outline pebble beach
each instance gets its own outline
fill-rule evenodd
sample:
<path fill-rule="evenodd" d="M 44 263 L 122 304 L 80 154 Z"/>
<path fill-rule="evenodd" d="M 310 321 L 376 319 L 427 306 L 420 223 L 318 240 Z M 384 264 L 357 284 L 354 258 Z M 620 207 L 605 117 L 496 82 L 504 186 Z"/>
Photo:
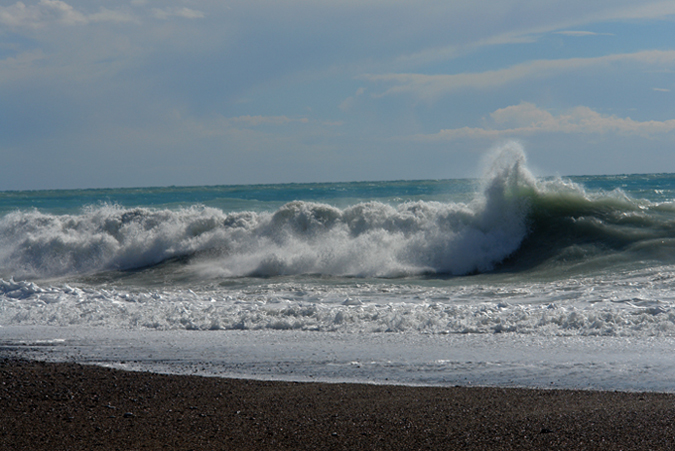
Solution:
<path fill-rule="evenodd" d="M 617 392 L 479 387 L 426 387 L 356 384 L 335 384 L 263 381 L 122 371 L 96 366 L 71 363 L 50 363 L 5 358 L 0 361 L 0 449 L 15 450 L 239 450 L 343 450 L 347 449 L 520 450 L 558 449 L 617 450 L 670 449 L 675 445 L 675 395 L 662 393 Z"/>

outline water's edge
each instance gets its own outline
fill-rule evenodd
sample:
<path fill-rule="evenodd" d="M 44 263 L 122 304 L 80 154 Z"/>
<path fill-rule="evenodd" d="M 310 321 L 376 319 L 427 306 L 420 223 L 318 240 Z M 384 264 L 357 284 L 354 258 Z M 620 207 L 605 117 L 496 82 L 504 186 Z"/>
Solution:
<path fill-rule="evenodd" d="M 478 335 L 472 334 L 428 335 L 397 333 L 367 334 L 342 334 L 296 331 L 117 331 L 105 329 L 9 326 L 0 328 L 0 355 L 55 362 L 71 362 L 99 365 L 126 370 L 236 378 L 294 381 L 348 382 L 424 386 L 485 386 L 665 392 L 675 392 L 675 362 L 670 358 L 675 347 L 674 338 L 642 338 L 629 340 L 612 337 L 530 337 L 513 334 Z"/>

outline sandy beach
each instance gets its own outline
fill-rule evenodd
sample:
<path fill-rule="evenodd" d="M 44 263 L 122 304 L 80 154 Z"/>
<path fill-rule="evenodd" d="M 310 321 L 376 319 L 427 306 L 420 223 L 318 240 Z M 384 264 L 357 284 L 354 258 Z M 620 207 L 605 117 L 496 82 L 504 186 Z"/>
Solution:
<path fill-rule="evenodd" d="M 675 444 L 675 394 L 461 387 L 420 387 L 350 384 L 275 382 L 129 372 L 69 363 L 45 363 L 6 358 L 0 361 L 0 450 L 130 450 L 153 449 L 190 450 L 287 450 L 427 449 L 470 450 L 554 449 L 617 450 L 671 449 Z"/>

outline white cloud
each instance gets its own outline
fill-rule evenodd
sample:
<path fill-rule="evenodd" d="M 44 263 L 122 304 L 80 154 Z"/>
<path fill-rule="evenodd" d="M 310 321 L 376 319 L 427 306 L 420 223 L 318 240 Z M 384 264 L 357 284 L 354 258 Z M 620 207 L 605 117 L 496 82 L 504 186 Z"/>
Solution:
<path fill-rule="evenodd" d="M 669 92 L 672 90 L 665 88 L 658 88 L 657 87 L 653 88 L 654 91 L 663 92 Z"/>
<path fill-rule="evenodd" d="M 35 28 L 39 28 L 51 23 L 58 23 L 64 25 L 80 25 L 92 22 L 128 22 L 137 21 L 134 17 L 126 13 L 118 11 L 113 11 L 102 7 L 99 12 L 87 15 L 77 10 L 65 2 L 58 0 L 40 0 L 37 4 L 28 6 L 22 2 L 18 2 L 13 5 L 5 7 L 0 7 L 0 24 L 15 28 L 24 27 Z"/>
<path fill-rule="evenodd" d="M 567 30 L 565 31 L 558 31 L 553 34 L 557 34 L 576 37 L 597 36 L 615 36 L 611 33 L 600 33 L 588 31 L 572 30 Z"/>
<path fill-rule="evenodd" d="M 536 42 L 541 36 L 552 32 L 572 36 L 613 36 L 613 33 L 597 33 L 586 31 L 577 31 L 572 29 L 601 23 L 638 20 L 669 20 L 675 13 L 675 2 L 670 1 L 630 0 L 598 0 L 590 3 L 572 0 L 540 2 L 526 2 L 510 0 L 498 2 L 485 2 L 477 1 L 465 3 L 462 7 L 448 1 L 448 9 L 439 8 L 434 14 L 440 17 L 451 17 L 449 27 L 463 31 L 463 35 L 455 36 L 454 42 L 430 47 L 400 56 L 397 63 L 421 64 L 452 59 L 472 52 L 487 46 Z M 504 20 L 492 20 L 483 13 L 488 8 L 491 12 L 491 17 L 500 17 Z M 474 24 L 474 28 L 465 28 L 465 24 Z M 526 15 L 514 13 L 528 10 Z"/>
<path fill-rule="evenodd" d="M 87 23 L 87 19 L 84 14 L 77 11 L 71 6 L 64 2 L 59 0 L 40 0 L 39 5 L 42 9 L 43 13 L 52 13 L 57 20 L 65 24 L 70 25 Z"/>
<path fill-rule="evenodd" d="M 559 115 L 555 115 L 528 102 L 522 103 L 497 110 L 490 114 L 491 125 L 484 128 L 463 127 L 456 129 L 446 129 L 432 135 L 415 135 L 413 139 L 423 141 L 447 141 L 463 138 L 485 138 L 496 139 L 508 137 L 531 135 L 541 133 L 596 134 L 603 134 L 614 133 L 622 135 L 636 135 L 648 138 L 658 135 L 675 131 L 675 119 L 663 121 L 635 121 L 629 117 L 623 118 L 612 116 L 603 115 L 585 106 L 579 106 Z"/>
<path fill-rule="evenodd" d="M 610 9 L 606 12 L 593 19 L 598 20 L 625 20 L 648 19 L 662 19 L 675 14 L 675 4 L 671 1 L 662 1 L 644 2 L 635 2 L 638 6 L 629 6 Z"/>
<path fill-rule="evenodd" d="M 110 10 L 102 7 L 99 12 L 87 16 L 86 19 L 90 22 L 139 22 L 139 20 L 126 12 Z"/>
<path fill-rule="evenodd" d="M 400 56 L 396 58 L 396 63 L 401 64 L 424 64 L 436 61 L 449 60 L 472 52 L 483 47 L 516 44 L 527 44 L 537 42 L 537 37 L 528 33 L 508 32 L 503 34 L 487 37 L 468 44 L 429 48 L 409 55 Z"/>
<path fill-rule="evenodd" d="M 155 18 L 162 20 L 166 20 L 172 17 L 180 17 L 189 19 L 193 19 L 204 18 L 205 16 L 203 12 L 185 7 L 181 8 L 164 8 L 166 9 L 154 8 L 152 9 L 152 13 Z"/>
<path fill-rule="evenodd" d="M 5 7 L 0 7 L 0 23 L 12 27 L 29 26 L 39 22 L 40 16 L 40 10 L 36 7 L 27 7 L 23 2 L 17 2 L 16 4 Z"/>
<path fill-rule="evenodd" d="M 499 87 L 519 81 L 549 77 L 562 73 L 595 66 L 599 66 L 619 62 L 632 62 L 647 65 L 675 65 L 675 50 L 651 50 L 628 54 L 617 54 L 591 58 L 578 58 L 551 60 L 537 60 L 514 65 L 507 68 L 477 73 L 470 73 L 431 75 L 411 73 L 369 74 L 360 77 L 373 82 L 383 82 L 397 85 L 383 92 L 380 96 L 409 93 L 426 100 L 432 100 L 442 95 L 459 90 L 468 88 L 479 89 L 490 89 Z"/>
<path fill-rule="evenodd" d="M 236 123 L 241 123 L 248 126 L 271 125 L 282 125 L 293 122 L 306 123 L 310 121 L 306 118 L 298 118 L 296 119 L 285 116 L 260 116 L 262 115 L 254 116 L 248 115 L 230 118 L 229 121 Z"/>
<path fill-rule="evenodd" d="M 341 110 L 345 112 L 349 111 L 354 105 L 358 97 L 362 96 L 365 92 L 365 88 L 361 87 L 360 87 L 353 96 L 348 97 L 344 101 L 340 103 L 339 108 Z"/>
<path fill-rule="evenodd" d="M 27 52 L 21 53 L 14 57 L 9 57 L 0 61 L 0 79 L 4 82 L 9 82 L 24 79 L 28 77 L 37 62 L 44 60 L 45 56 L 41 50 L 35 50 Z"/>

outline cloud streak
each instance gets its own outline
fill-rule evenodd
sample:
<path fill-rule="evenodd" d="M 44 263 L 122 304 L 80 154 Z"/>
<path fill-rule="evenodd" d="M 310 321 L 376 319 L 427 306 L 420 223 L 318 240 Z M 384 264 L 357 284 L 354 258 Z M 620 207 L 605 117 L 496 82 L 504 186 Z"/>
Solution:
<path fill-rule="evenodd" d="M 233 123 L 242 124 L 248 126 L 271 125 L 283 125 L 294 122 L 303 123 L 307 123 L 310 121 L 306 118 L 290 118 L 286 116 L 260 116 L 262 115 L 254 116 L 247 115 L 238 117 L 228 118 Z"/>
<path fill-rule="evenodd" d="M 111 10 L 101 7 L 98 13 L 90 14 L 82 13 L 63 1 L 57 0 L 41 0 L 35 5 L 26 6 L 23 2 L 18 2 L 13 5 L 5 7 L 0 7 L 0 24 L 14 28 L 26 27 L 31 28 L 41 28 L 50 23 L 56 23 L 69 26 L 76 25 L 81 25 L 94 22 L 136 22 L 135 18 L 129 14 L 123 12 Z"/>
<path fill-rule="evenodd" d="M 596 66 L 607 66 L 613 63 L 628 62 L 646 65 L 669 66 L 675 65 L 675 50 L 650 50 L 635 53 L 619 54 L 590 58 L 578 58 L 551 60 L 537 60 L 514 65 L 507 68 L 476 73 L 469 73 L 432 75 L 408 73 L 400 74 L 367 74 L 360 77 L 369 81 L 396 85 L 377 96 L 383 96 L 403 94 L 412 94 L 425 100 L 430 101 L 442 95 L 465 89 L 492 89 L 520 81 L 550 77 L 563 73 Z"/>
<path fill-rule="evenodd" d="M 614 33 L 600 33 L 588 31 L 574 30 L 567 30 L 565 31 L 558 31 L 553 34 L 557 34 L 576 37 L 599 36 L 614 36 Z"/>
<path fill-rule="evenodd" d="M 185 7 L 180 8 L 164 8 L 166 9 L 154 8 L 152 9 L 152 13 L 155 18 L 162 20 L 167 20 L 171 17 L 179 17 L 189 19 L 200 19 L 205 17 L 205 14 L 203 12 Z"/>
<path fill-rule="evenodd" d="M 635 135 L 647 138 L 652 138 L 658 135 L 675 131 L 675 119 L 663 121 L 635 121 L 629 117 L 621 118 L 613 115 L 609 116 L 601 114 L 585 106 L 579 106 L 557 116 L 530 103 L 522 103 L 497 110 L 490 114 L 490 125 L 483 128 L 464 127 L 453 129 L 445 129 L 435 134 L 421 135 L 416 135 L 411 138 L 418 141 L 449 141 L 466 138 L 483 138 L 496 139 L 545 133 L 588 134 L 603 134 Z"/>

